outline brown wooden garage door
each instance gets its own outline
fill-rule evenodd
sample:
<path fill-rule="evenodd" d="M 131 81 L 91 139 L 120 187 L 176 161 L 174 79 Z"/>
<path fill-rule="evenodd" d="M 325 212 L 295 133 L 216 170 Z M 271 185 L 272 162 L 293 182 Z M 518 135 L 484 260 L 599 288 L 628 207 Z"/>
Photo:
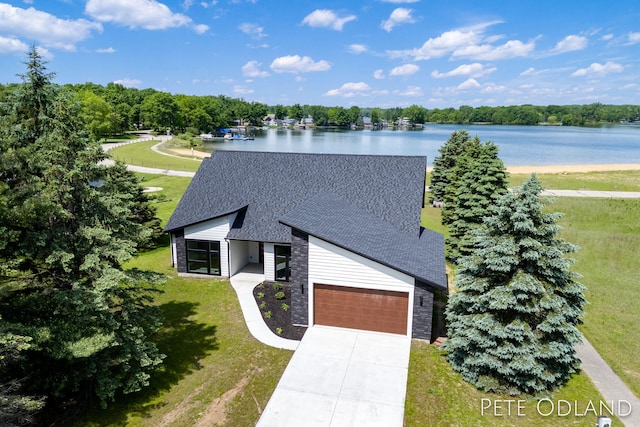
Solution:
<path fill-rule="evenodd" d="M 322 284 L 314 284 L 314 318 L 315 324 L 402 334 L 407 334 L 408 293 L 404 292 L 357 288 Z"/>

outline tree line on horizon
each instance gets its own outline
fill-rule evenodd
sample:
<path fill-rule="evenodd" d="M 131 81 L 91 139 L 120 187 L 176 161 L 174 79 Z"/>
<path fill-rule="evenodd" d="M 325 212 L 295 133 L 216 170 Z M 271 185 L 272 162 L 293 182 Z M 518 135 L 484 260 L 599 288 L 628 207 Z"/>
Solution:
<path fill-rule="evenodd" d="M 105 86 L 89 83 L 60 85 L 59 89 L 69 93 L 73 99 L 81 105 L 81 117 L 89 134 L 96 139 L 141 129 L 151 129 L 164 133 L 168 128 L 176 133 L 190 133 L 194 135 L 213 132 L 217 129 L 243 125 L 262 126 L 264 117 L 272 113 L 276 119 L 292 118 L 299 121 L 311 116 L 316 127 L 340 127 L 363 126 L 366 117 L 372 125 L 395 124 L 402 118 L 408 118 L 411 125 L 428 123 L 441 124 L 459 124 L 530 125 L 599 126 L 624 122 L 640 121 L 640 105 L 612 105 L 597 103 L 582 105 L 551 105 L 543 106 L 527 105 L 491 107 L 487 106 L 474 107 L 466 105 L 455 108 L 427 108 L 417 105 L 406 107 L 382 108 L 376 107 L 370 108 L 295 104 L 291 105 L 270 105 L 222 95 L 214 96 L 203 96 L 176 94 L 150 89 L 129 88 L 116 83 L 109 83 Z M 4 102 L 8 96 L 20 83 L 0 85 L 0 102 Z"/>

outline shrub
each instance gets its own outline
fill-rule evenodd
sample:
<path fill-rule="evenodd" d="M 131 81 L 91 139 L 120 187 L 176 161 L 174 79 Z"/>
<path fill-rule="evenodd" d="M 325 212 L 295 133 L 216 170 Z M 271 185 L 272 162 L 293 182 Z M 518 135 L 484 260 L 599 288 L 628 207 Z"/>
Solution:
<path fill-rule="evenodd" d="M 282 310 L 287 311 L 290 307 L 289 305 L 283 302 L 281 305 Z"/>
<path fill-rule="evenodd" d="M 277 300 L 281 300 L 285 298 L 285 293 L 282 291 L 278 291 L 275 295 L 275 296 Z"/>

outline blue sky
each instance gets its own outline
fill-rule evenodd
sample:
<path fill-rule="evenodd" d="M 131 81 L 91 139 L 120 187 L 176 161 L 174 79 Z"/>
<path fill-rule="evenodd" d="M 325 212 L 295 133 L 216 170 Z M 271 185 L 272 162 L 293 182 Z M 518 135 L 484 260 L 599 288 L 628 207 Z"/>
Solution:
<path fill-rule="evenodd" d="M 25 53 L 33 42 L 39 46 L 57 83 L 120 83 L 126 86 L 194 95 L 225 95 L 273 105 L 309 104 L 391 108 L 415 104 L 431 108 L 533 104 L 537 105 L 602 103 L 613 104 L 640 104 L 640 1 L 558 0 L 449 1 L 411 0 L 334 1 L 220 0 L 0 0 L 0 83 L 17 82 L 24 68 Z"/>

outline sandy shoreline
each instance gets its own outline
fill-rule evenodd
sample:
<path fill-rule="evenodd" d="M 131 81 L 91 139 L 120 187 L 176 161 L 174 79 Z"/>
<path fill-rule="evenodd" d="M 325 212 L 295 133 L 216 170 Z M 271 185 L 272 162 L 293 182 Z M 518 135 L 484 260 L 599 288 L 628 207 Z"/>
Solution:
<path fill-rule="evenodd" d="M 640 170 L 640 164 L 586 164 L 584 165 L 549 165 L 527 166 L 507 166 L 507 170 L 513 174 L 529 174 L 534 172 L 542 174 L 545 173 L 572 173 L 589 172 L 634 170 Z M 209 157 L 210 153 L 195 150 L 185 149 L 171 149 L 170 151 L 183 156 L 190 156 L 202 158 Z M 428 167 L 427 170 L 431 171 L 432 167 Z"/>
<path fill-rule="evenodd" d="M 515 174 L 545 173 L 576 173 L 591 172 L 614 171 L 619 171 L 640 170 L 640 164 L 587 164 L 583 165 L 550 165 L 528 166 L 507 166 L 507 169 L 510 173 Z"/>

